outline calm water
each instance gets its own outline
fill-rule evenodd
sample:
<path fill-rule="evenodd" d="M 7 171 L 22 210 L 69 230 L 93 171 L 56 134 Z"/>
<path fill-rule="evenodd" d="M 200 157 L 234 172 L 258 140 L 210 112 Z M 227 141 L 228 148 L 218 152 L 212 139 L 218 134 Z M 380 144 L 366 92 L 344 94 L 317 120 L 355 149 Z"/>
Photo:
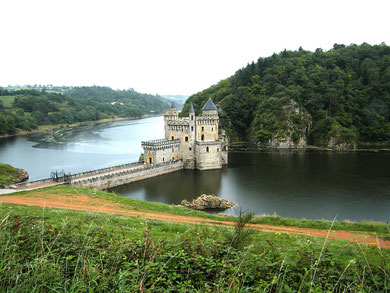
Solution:
<path fill-rule="evenodd" d="M 332 219 L 337 215 L 338 220 L 348 219 L 357 221 L 366 220 L 388 221 L 390 217 L 390 153 L 366 153 L 275 152 L 271 153 L 245 154 L 229 153 L 229 165 L 221 170 L 205 171 L 181 171 L 114 188 L 114 191 L 124 196 L 138 199 L 168 203 L 178 203 L 185 198 L 190 200 L 204 193 L 213 193 L 237 203 L 245 210 L 250 210 L 260 214 L 276 214 L 287 217 L 319 219 Z M 0 140 L 0 162 L 4 162 L 27 169 L 32 179 L 48 177 L 51 171 L 60 170 L 73 173 L 137 160 L 141 152 L 140 141 L 163 137 L 163 117 L 156 117 L 138 120 L 114 122 L 77 130 L 51 143 L 38 143 L 30 140 L 40 141 L 35 137 L 22 137 Z M 226 213 L 235 213 L 233 208 Z"/>
<path fill-rule="evenodd" d="M 56 141 L 48 143 L 41 140 L 38 135 L 15 137 L 4 139 L 0 139 L 0 162 L 7 163 L 19 168 L 23 168 L 27 170 L 31 180 L 49 177 L 51 172 L 56 170 L 74 173 L 106 167 L 119 164 L 137 161 L 142 151 L 141 144 L 141 140 L 147 140 L 161 138 L 164 132 L 163 117 L 154 117 L 144 119 L 120 121 L 89 126 L 74 130 L 67 134 L 64 142 L 64 137 L 59 137 Z"/>

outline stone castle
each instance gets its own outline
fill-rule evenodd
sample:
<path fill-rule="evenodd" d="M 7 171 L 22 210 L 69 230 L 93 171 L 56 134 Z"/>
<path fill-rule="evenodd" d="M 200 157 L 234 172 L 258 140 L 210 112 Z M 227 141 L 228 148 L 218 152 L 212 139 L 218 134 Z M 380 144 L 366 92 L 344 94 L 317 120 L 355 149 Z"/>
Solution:
<path fill-rule="evenodd" d="M 222 165 L 227 164 L 228 158 L 227 141 L 226 136 L 223 130 L 219 129 L 219 122 L 218 109 L 210 98 L 202 109 L 202 116 L 196 116 L 192 103 L 190 108 L 188 117 L 179 117 L 179 112 L 173 103 L 170 110 L 164 112 L 164 120 L 165 138 L 161 139 L 142 142 L 142 146 L 144 150 L 144 163 L 148 165 L 168 162 L 182 160 L 184 169 L 196 169 L 200 170 L 217 169 L 222 168 Z"/>

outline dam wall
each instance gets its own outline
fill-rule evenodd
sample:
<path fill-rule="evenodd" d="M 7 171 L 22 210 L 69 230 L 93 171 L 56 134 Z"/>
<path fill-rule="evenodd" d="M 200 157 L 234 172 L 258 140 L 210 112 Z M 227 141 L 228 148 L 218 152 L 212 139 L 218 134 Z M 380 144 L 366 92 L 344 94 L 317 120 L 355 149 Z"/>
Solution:
<path fill-rule="evenodd" d="M 74 178 L 73 174 L 70 184 L 73 186 L 79 186 L 88 188 L 92 188 L 101 190 L 130 183 L 157 176 L 173 172 L 183 169 L 183 160 L 178 160 L 159 164 L 149 165 L 138 164 L 134 164 L 131 169 L 126 169 L 120 168 L 114 169 L 109 172 L 92 174 L 87 177 L 77 176 L 79 177 L 83 177 L 78 179 L 76 175 Z"/>

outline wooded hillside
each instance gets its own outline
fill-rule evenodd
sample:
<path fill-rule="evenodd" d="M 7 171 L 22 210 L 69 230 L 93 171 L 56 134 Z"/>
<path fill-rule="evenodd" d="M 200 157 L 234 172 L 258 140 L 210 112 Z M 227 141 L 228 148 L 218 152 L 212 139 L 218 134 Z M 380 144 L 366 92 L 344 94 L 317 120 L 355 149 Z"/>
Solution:
<path fill-rule="evenodd" d="M 239 70 L 232 76 L 205 90 L 190 97 L 184 107 L 183 115 L 187 114 L 191 101 L 197 113 L 210 96 L 221 110 L 221 122 L 232 140 L 246 140 L 258 144 L 279 145 L 284 142 L 297 145 L 313 144 L 318 145 L 352 147 L 361 142 L 382 143 L 390 141 L 390 47 L 384 44 L 372 46 L 365 44 L 347 46 L 335 44 L 333 48 L 326 52 L 318 48 L 314 53 L 301 48 L 297 51 L 284 51 L 266 58 L 261 58 Z"/>
<path fill-rule="evenodd" d="M 106 87 L 95 87 L 80 87 L 72 88 L 63 94 L 55 92 L 42 90 L 43 91 L 25 89 L 25 90 L 8 91 L 0 88 L 0 134 L 11 134 L 16 133 L 17 129 L 30 130 L 36 129 L 39 125 L 62 124 L 71 124 L 77 122 L 90 121 L 94 121 L 107 118 L 120 117 L 139 117 L 145 114 L 154 113 L 161 113 L 170 106 L 169 101 L 159 96 L 143 94 L 130 90 L 116 90 Z"/>

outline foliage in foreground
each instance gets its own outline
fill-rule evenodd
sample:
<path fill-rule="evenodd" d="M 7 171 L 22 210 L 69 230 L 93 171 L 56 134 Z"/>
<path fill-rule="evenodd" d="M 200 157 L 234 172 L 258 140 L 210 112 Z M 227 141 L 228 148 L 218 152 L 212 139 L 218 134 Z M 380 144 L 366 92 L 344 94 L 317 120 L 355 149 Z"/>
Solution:
<path fill-rule="evenodd" d="M 111 231 L 98 220 L 99 215 L 93 216 L 84 214 L 83 221 L 69 221 L 64 218 L 62 224 L 52 225 L 50 212 L 40 216 L 20 216 L 9 214 L 0 218 L 0 291 L 19 292 L 63 291 L 72 292 L 225 292 L 250 292 L 254 291 L 277 292 L 301 292 L 385 291 L 389 286 L 389 251 L 379 250 L 376 246 L 368 247 L 355 246 L 341 241 L 329 241 L 325 246 L 312 239 L 277 233 L 254 233 L 247 245 L 233 247 L 225 237 L 227 231 L 223 228 L 168 224 L 154 221 L 141 230 L 139 224 L 133 219 L 127 217 L 127 225 L 122 222 L 116 224 L 115 216 L 109 220 L 112 226 Z M 239 229 L 233 230 L 233 240 Z"/>

